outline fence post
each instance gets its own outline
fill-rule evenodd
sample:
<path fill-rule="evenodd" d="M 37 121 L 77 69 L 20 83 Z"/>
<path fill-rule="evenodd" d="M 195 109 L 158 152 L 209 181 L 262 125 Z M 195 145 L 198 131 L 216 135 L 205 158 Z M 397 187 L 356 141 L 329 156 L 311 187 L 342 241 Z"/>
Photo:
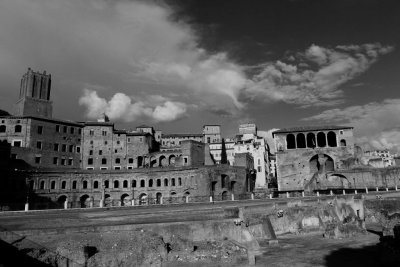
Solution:
<path fill-rule="evenodd" d="M 317 191 L 317 197 L 321 196 L 320 195 L 319 191 Z"/>
<path fill-rule="evenodd" d="M 131 200 L 131 206 L 135 206 L 135 199 L 133 197 Z"/>
<path fill-rule="evenodd" d="M 234 195 L 232 192 L 231 196 L 231 200 L 234 201 L 235 200 Z"/>
<path fill-rule="evenodd" d="M 289 192 L 286 192 L 286 197 L 289 198 L 290 198 Z"/>
<path fill-rule="evenodd" d="M 398 191 L 398 188 L 396 184 L 395 189 L 395 191 Z"/>
<path fill-rule="evenodd" d="M 379 188 L 377 186 L 376 189 L 377 193 L 379 190 Z"/>
<path fill-rule="evenodd" d="M 305 193 L 306 192 L 302 191 L 302 197 L 305 197 Z"/>
<path fill-rule="evenodd" d="M 355 194 L 358 194 L 357 188 L 355 191 Z"/>
<path fill-rule="evenodd" d="M 389 191 L 388 187 L 386 187 L 386 191 Z"/>
<path fill-rule="evenodd" d="M 64 209 L 68 209 L 68 200 L 67 198 L 64 202 Z"/>
<path fill-rule="evenodd" d="M 330 191 L 330 195 L 332 196 L 333 195 L 333 191 L 331 189 Z"/>
<path fill-rule="evenodd" d="M 213 202 L 213 198 L 214 197 L 210 196 L 210 202 Z"/>
<path fill-rule="evenodd" d="M 185 198 L 187 204 L 188 202 L 189 204 L 189 196 L 186 196 L 186 200 Z"/>
<path fill-rule="evenodd" d="M 343 195 L 346 195 L 345 189 L 343 189 Z"/>
<path fill-rule="evenodd" d="M 366 189 L 366 194 L 370 193 L 368 192 L 368 188 L 366 186 L 365 191 Z"/>
<path fill-rule="evenodd" d="M 269 196 L 270 199 L 272 199 L 272 193 L 270 193 Z"/>
<path fill-rule="evenodd" d="M 254 200 L 254 193 L 251 193 L 251 199 Z"/>
<path fill-rule="evenodd" d="M 29 211 L 29 203 L 27 203 L 29 202 L 25 203 L 25 208 L 24 209 L 25 211 Z"/>

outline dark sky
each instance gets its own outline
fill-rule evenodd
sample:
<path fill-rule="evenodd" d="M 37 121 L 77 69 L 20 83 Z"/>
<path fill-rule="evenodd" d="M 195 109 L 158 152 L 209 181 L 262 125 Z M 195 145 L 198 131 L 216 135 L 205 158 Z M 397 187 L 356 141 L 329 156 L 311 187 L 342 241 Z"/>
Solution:
<path fill-rule="evenodd" d="M 19 80 L 28 67 L 38 70 L 46 70 L 53 75 L 53 97 L 55 117 L 77 120 L 92 120 L 105 111 L 120 128 L 130 128 L 143 123 L 150 124 L 168 133 L 183 132 L 200 132 L 203 124 L 221 124 L 225 135 L 234 135 L 240 122 L 254 122 L 263 130 L 303 125 L 328 124 L 354 125 L 357 140 L 364 148 L 388 148 L 396 150 L 400 141 L 400 107 L 399 84 L 400 2 L 388 0 L 266 0 L 262 1 L 212 0 L 120 1 L 90 0 L 84 2 L 69 0 L 6 0 L 0 2 L 0 109 L 12 111 L 12 105 L 17 99 Z"/>

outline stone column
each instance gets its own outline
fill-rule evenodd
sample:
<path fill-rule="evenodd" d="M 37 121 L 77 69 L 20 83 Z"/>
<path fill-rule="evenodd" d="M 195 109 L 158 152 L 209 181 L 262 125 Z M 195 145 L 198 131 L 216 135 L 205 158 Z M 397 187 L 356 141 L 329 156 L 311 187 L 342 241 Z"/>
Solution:
<path fill-rule="evenodd" d="M 234 195 L 232 192 L 231 196 L 231 200 L 234 201 L 235 200 Z"/>
<path fill-rule="evenodd" d="M 24 211 L 29 211 L 29 203 L 27 203 L 29 202 L 25 203 Z"/>
<path fill-rule="evenodd" d="M 64 203 L 64 209 L 68 209 L 68 200 L 67 197 Z"/>

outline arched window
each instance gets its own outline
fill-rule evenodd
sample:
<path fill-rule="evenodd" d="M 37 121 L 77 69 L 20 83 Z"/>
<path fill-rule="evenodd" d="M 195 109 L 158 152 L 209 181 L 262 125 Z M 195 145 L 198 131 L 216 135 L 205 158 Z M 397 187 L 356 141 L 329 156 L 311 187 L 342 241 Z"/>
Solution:
<path fill-rule="evenodd" d="M 313 133 L 308 133 L 307 136 L 307 147 L 310 148 L 314 148 L 316 147 L 316 143 L 315 134 Z"/>
<path fill-rule="evenodd" d="M 297 148 L 306 148 L 306 139 L 304 134 L 302 133 L 298 133 L 300 134 L 297 134 L 296 138 Z"/>
<path fill-rule="evenodd" d="M 140 183 L 140 187 L 145 187 L 145 180 L 141 180 Z"/>
<path fill-rule="evenodd" d="M 160 187 L 161 185 L 161 179 L 157 179 L 157 187 Z"/>
<path fill-rule="evenodd" d="M 148 183 L 148 187 L 153 187 L 153 179 L 149 179 Z"/>
<path fill-rule="evenodd" d="M 128 188 L 128 182 L 129 181 L 125 180 L 123 182 L 123 188 Z"/>
<path fill-rule="evenodd" d="M 109 188 L 109 181 L 107 180 L 104 181 L 104 186 L 105 188 Z"/>
<path fill-rule="evenodd" d="M 178 178 L 178 185 L 181 186 L 182 186 L 182 178 Z"/>
<path fill-rule="evenodd" d="M 296 147 L 296 143 L 295 136 L 292 134 L 288 134 L 286 137 L 287 149 L 295 149 Z"/>
<path fill-rule="evenodd" d="M 83 189 L 87 189 L 88 187 L 88 183 L 85 179 L 83 182 L 83 186 L 82 184 L 83 188 Z"/>
<path fill-rule="evenodd" d="M 20 125 L 16 125 L 15 128 L 15 133 L 18 133 L 22 132 L 22 126 Z"/>
<path fill-rule="evenodd" d="M 120 181 L 116 180 L 114 182 L 114 188 L 119 188 L 119 182 Z"/>
<path fill-rule="evenodd" d="M 331 131 L 330 132 L 329 131 L 327 135 L 328 145 L 330 147 L 337 147 L 337 144 L 336 133 Z"/>
<path fill-rule="evenodd" d="M 45 189 L 45 183 L 46 182 L 42 181 L 40 183 L 40 189 Z"/>
<path fill-rule="evenodd" d="M 94 181 L 93 186 L 93 188 L 97 189 L 99 186 L 99 185 L 98 181 Z"/>
<path fill-rule="evenodd" d="M 56 182 L 55 181 L 51 181 L 51 189 L 55 189 L 56 185 Z"/>
<path fill-rule="evenodd" d="M 317 141 L 318 147 L 326 147 L 326 137 L 325 133 L 321 132 L 320 131 L 317 135 Z"/>
<path fill-rule="evenodd" d="M 61 186 L 62 189 L 66 189 L 66 181 L 62 181 Z"/>
<path fill-rule="evenodd" d="M 135 188 L 136 188 L 137 185 L 135 184 L 137 183 L 136 180 L 132 180 L 132 187 Z"/>
<path fill-rule="evenodd" d="M 103 165 L 107 164 L 107 159 L 106 158 L 102 158 L 102 163 Z"/>
<path fill-rule="evenodd" d="M 72 185 L 72 189 L 77 189 L 77 181 L 73 181 Z"/>
<path fill-rule="evenodd" d="M 175 178 L 172 178 L 171 181 L 171 186 L 175 186 Z"/>
<path fill-rule="evenodd" d="M 6 132 L 6 126 L 5 125 L 1 125 L 0 128 L 0 133 L 2 133 Z"/>
<path fill-rule="evenodd" d="M 168 186 L 168 179 L 164 179 L 164 186 Z"/>
<path fill-rule="evenodd" d="M 340 146 L 345 147 L 346 145 L 346 140 L 342 139 L 340 142 Z"/>

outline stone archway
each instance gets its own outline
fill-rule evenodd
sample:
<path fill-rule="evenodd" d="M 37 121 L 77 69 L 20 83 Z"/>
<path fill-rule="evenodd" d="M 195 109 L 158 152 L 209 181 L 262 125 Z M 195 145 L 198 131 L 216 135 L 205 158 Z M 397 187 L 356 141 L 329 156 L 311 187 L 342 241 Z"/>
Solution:
<path fill-rule="evenodd" d="M 104 197 L 104 207 L 111 207 L 112 205 L 112 200 L 110 195 L 109 194 L 105 194 Z"/>
<path fill-rule="evenodd" d="M 90 202 L 91 204 L 91 200 L 89 196 L 90 195 L 84 194 L 86 195 L 82 195 L 80 198 L 80 207 L 83 208 L 89 208 L 91 206 Z"/>
<path fill-rule="evenodd" d="M 130 203 L 129 194 L 124 194 L 122 195 L 120 201 L 121 199 L 121 206 L 130 206 Z"/>
<path fill-rule="evenodd" d="M 60 196 L 59 196 L 57 200 L 57 204 L 59 207 L 60 208 L 64 208 L 65 203 L 67 200 L 68 199 L 66 195 L 62 195 Z"/>
<path fill-rule="evenodd" d="M 224 201 L 228 200 L 228 192 L 227 191 L 223 191 L 221 195 L 221 199 Z"/>
<path fill-rule="evenodd" d="M 176 156 L 174 155 L 170 155 L 169 158 L 169 165 L 174 165 L 175 163 Z"/>
<path fill-rule="evenodd" d="M 156 204 L 162 204 L 162 193 L 158 192 L 157 194 L 156 192 Z"/>
<path fill-rule="evenodd" d="M 165 155 L 161 155 L 159 158 L 159 166 L 162 167 L 168 166 L 168 161 Z"/>
<path fill-rule="evenodd" d="M 143 193 L 139 195 L 139 205 L 148 205 L 148 197 L 146 193 Z"/>

